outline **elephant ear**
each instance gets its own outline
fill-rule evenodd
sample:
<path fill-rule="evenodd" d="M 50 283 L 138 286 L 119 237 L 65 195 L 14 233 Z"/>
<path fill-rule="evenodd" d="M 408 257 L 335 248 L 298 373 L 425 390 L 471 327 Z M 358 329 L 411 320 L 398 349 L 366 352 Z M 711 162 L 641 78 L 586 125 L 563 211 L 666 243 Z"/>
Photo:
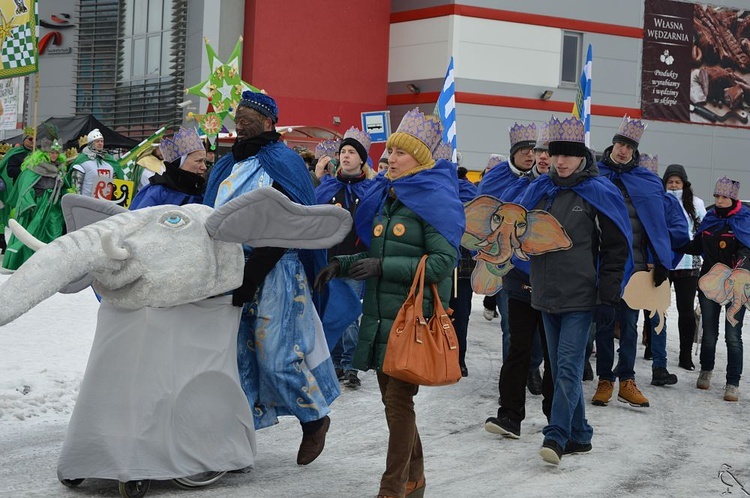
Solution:
<path fill-rule="evenodd" d="M 61 200 L 61 206 L 68 233 L 118 214 L 129 211 L 127 209 L 113 202 L 86 196 L 75 194 L 65 194 Z M 70 294 L 79 292 L 92 284 L 94 280 L 93 275 L 87 274 L 78 280 L 67 284 L 67 285 L 58 291 L 64 294 Z"/>
<path fill-rule="evenodd" d="M 76 194 L 66 194 L 61 201 L 61 205 L 67 228 L 67 232 L 71 232 L 109 217 L 118 214 L 129 211 L 114 202 Z"/>
<path fill-rule="evenodd" d="M 264 187 L 242 195 L 217 208 L 207 219 L 206 228 L 210 236 L 216 240 L 241 243 L 257 247 L 272 247 L 310 249 L 323 249 L 332 247 L 342 241 L 351 230 L 353 222 L 349 212 L 337 206 L 329 205 L 304 206 L 293 202 L 282 193 L 271 187 Z"/>
<path fill-rule="evenodd" d="M 477 243 L 485 240 L 492 232 L 490 225 L 492 215 L 504 204 L 493 196 L 482 195 L 466 203 L 464 208 L 466 217 L 466 230 L 461 242 L 463 246 L 470 250 L 474 250 L 478 249 Z"/>
<path fill-rule="evenodd" d="M 720 304 L 726 303 L 730 295 L 726 288 L 725 283 L 727 278 L 731 277 L 732 269 L 721 263 L 716 263 L 709 271 L 699 279 L 699 287 L 706 297 Z"/>
<path fill-rule="evenodd" d="M 572 247 L 572 242 L 565 230 L 556 219 L 546 211 L 538 210 L 533 210 L 528 212 L 527 217 L 527 222 L 528 226 L 526 231 L 519 239 L 521 243 L 521 249 L 525 254 L 532 255 L 538 255 L 557 250 L 566 250 Z"/>

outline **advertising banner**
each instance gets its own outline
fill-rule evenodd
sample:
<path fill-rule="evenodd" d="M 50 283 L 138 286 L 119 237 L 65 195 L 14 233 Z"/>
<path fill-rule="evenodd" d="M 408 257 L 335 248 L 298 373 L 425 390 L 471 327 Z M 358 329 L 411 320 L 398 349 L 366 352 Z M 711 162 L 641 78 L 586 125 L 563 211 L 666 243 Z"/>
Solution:
<path fill-rule="evenodd" d="M 642 118 L 647 119 L 749 127 L 748 117 L 750 110 L 750 11 L 668 0 L 646 0 L 645 5 L 642 68 Z"/>

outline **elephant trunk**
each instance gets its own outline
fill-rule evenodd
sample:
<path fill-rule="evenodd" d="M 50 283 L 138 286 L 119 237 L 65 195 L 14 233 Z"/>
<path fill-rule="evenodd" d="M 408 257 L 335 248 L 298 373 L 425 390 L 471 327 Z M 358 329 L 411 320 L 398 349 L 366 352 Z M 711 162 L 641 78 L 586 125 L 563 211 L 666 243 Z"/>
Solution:
<path fill-rule="evenodd" d="M 0 326 L 11 322 L 44 300 L 50 297 L 71 282 L 77 281 L 93 270 L 100 268 L 118 268 L 124 262 L 110 260 L 102 247 L 101 236 L 121 224 L 122 220 L 111 219 L 93 224 L 54 240 L 38 251 L 30 258 L 0 286 L 0 300 L 3 304 L 0 308 Z"/>
<path fill-rule="evenodd" d="M 744 305 L 745 298 L 743 289 L 738 289 L 740 290 L 733 289 L 732 293 L 734 297 L 730 301 L 726 310 L 726 319 L 734 328 L 738 323 L 738 319 L 737 321 L 736 315 Z"/>

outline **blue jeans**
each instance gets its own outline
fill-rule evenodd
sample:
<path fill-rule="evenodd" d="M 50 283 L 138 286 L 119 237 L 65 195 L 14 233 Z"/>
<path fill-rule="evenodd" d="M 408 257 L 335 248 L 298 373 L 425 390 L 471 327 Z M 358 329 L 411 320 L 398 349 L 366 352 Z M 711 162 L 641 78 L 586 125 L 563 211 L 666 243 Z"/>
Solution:
<path fill-rule="evenodd" d="M 359 326 L 359 318 L 347 327 L 343 333 L 341 340 L 335 346 L 331 352 L 331 357 L 335 368 L 345 371 L 350 370 L 354 370 L 352 363 L 355 350 L 358 342 Z M 346 278 L 341 280 L 349 285 L 356 294 L 361 297 L 363 293 L 365 281 L 359 281 Z"/>
<path fill-rule="evenodd" d="M 564 448 L 569 440 L 583 444 L 590 443 L 593 435 L 593 429 L 586 421 L 582 385 L 583 364 L 593 313 L 589 312 L 573 312 L 558 314 L 542 313 L 554 384 L 554 393 L 549 424 L 543 428 L 544 439 L 552 439 Z"/>
<path fill-rule="evenodd" d="M 658 334 L 656 333 L 656 329 L 659 323 L 659 318 L 657 313 L 654 317 L 650 318 L 651 329 L 650 334 L 650 343 L 652 355 L 652 367 L 655 368 L 659 367 L 666 368 L 667 366 L 667 354 L 666 350 L 667 338 L 667 331 L 666 316 L 663 317 L 664 323 L 662 331 Z M 645 311 L 645 313 L 652 313 L 649 311 Z"/>
<path fill-rule="evenodd" d="M 614 323 L 596 329 L 596 347 L 597 351 L 596 364 L 596 371 L 599 378 L 612 381 L 617 377 L 622 381 L 634 379 L 634 366 L 637 349 L 638 334 L 637 329 L 637 322 L 640 311 L 629 308 L 625 302 L 621 301 L 618 308 L 617 318 L 620 324 L 619 357 L 617 366 L 613 371 L 614 359 Z"/>
<path fill-rule="evenodd" d="M 510 346 L 510 333 L 508 313 L 508 301 L 509 295 L 507 291 L 501 290 L 495 295 L 499 315 L 502 334 L 502 357 L 505 362 Z"/>
<path fill-rule="evenodd" d="M 715 354 L 719 331 L 719 322 L 721 305 L 707 298 L 702 291 L 698 292 L 701 310 L 703 333 L 700 356 L 701 370 L 712 371 L 715 363 Z M 727 351 L 726 383 L 738 387 L 743 368 L 743 347 L 741 335 L 742 331 L 742 324 L 746 308 L 742 306 L 735 317 L 738 321 L 737 326 L 732 326 L 728 321 L 724 320 L 725 339 Z"/>

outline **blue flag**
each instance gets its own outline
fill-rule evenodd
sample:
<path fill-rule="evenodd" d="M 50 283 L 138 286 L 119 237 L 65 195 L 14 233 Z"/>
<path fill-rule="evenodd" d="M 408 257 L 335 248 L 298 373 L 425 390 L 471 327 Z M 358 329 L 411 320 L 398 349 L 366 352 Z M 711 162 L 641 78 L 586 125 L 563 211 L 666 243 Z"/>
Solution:
<path fill-rule="evenodd" d="M 590 148 L 590 133 L 591 111 L 591 95 L 592 73 L 592 47 L 589 43 L 586 61 L 579 82 L 577 94 L 572 113 L 573 115 L 584 123 L 585 135 L 585 145 Z"/>
<path fill-rule="evenodd" d="M 455 89 L 453 57 L 451 57 L 448 67 L 443 87 L 438 99 L 437 112 L 443 127 L 442 136 L 443 140 L 446 144 L 450 144 L 452 153 L 452 162 L 456 163 L 457 157 L 456 120 Z"/>

